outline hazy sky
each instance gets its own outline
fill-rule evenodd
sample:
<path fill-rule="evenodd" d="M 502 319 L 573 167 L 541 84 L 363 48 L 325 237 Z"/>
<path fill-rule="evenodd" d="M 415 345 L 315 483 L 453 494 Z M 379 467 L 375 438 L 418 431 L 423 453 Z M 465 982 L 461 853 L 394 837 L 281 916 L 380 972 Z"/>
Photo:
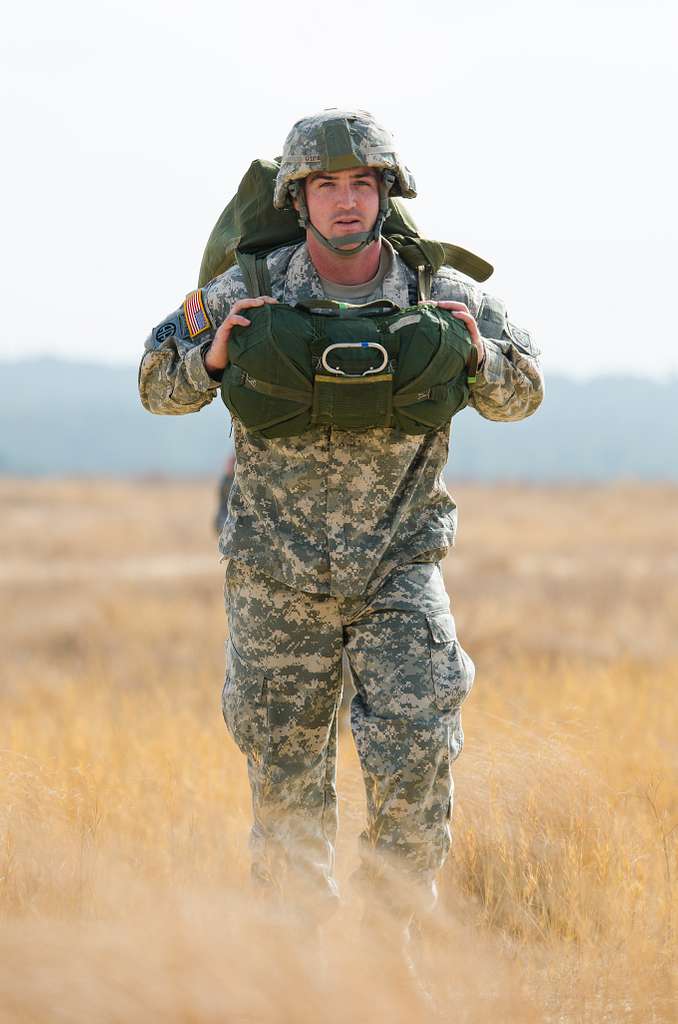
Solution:
<path fill-rule="evenodd" d="M 212 226 L 253 156 L 274 156 L 294 120 L 327 106 L 365 107 L 395 132 L 403 158 L 415 175 L 421 196 L 410 205 L 425 234 L 470 247 L 494 263 L 496 272 L 485 287 L 506 300 L 513 320 L 535 331 L 547 369 L 583 376 L 617 371 L 659 376 L 678 373 L 676 324 L 664 316 L 675 305 L 676 191 L 677 3 L 598 2 L 412 2 L 299 4 L 145 0 L 41 2 L 14 4 L 4 23 L 0 87 L 5 155 L 0 172 L 4 309 L 0 354 L 7 359 L 40 353 L 107 362 L 135 362 L 149 330 L 195 286 L 202 250 Z"/>

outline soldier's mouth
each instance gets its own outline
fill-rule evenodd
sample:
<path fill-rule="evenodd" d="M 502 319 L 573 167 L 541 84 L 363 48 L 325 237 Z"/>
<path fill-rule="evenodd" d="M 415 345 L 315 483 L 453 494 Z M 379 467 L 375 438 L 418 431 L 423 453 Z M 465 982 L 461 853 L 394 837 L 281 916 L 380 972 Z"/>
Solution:
<path fill-rule="evenodd" d="M 351 230 L 359 229 L 361 226 L 361 221 L 357 218 L 344 218 L 335 220 L 334 225 L 336 227 L 343 228 L 347 228 Z"/>

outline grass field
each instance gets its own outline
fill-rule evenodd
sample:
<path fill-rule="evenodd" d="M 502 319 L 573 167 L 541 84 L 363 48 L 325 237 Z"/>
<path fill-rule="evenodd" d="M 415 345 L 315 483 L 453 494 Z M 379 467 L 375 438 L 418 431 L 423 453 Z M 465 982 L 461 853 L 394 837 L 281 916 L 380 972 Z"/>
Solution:
<path fill-rule="evenodd" d="M 223 725 L 219 703 L 223 665 L 222 574 L 210 528 L 215 488 L 204 483 L 1 482 L 0 554 L 0 1024 L 298 1022 L 426 1021 L 432 1016 L 378 936 L 360 931 L 360 908 L 351 893 L 317 945 L 254 902 L 248 887 L 249 796 L 244 766 Z M 675 1023 L 678 860 L 678 488 L 627 485 L 609 488 L 453 487 L 460 509 L 460 543 L 444 566 L 460 635 L 477 664 L 477 682 L 465 710 L 466 748 L 457 765 L 454 851 L 442 874 L 439 914 L 427 925 L 422 955 L 441 1019 L 457 1022 Z M 341 820 L 337 875 L 344 882 L 355 867 L 364 800 L 350 735 L 344 730 L 340 763 Z"/>

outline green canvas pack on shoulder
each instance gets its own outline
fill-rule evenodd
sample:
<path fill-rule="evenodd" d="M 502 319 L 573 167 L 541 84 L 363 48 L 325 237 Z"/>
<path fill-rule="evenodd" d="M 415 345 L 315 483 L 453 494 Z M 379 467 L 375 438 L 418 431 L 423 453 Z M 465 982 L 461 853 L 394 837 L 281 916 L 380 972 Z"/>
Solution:
<path fill-rule="evenodd" d="M 432 305 L 418 305 L 402 310 L 385 300 L 361 306 L 311 299 L 309 305 L 268 304 L 248 311 L 249 328 L 234 327 L 229 338 L 229 364 L 224 371 L 221 394 L 232 415 L 251 431 L 270 438 L 299 435 L 314 426 L 324 425 L 353 430 L 392 426 L 407 434 L 422 434 L 446 425 L 468 402 L 468 384 L 476 362 L 476 352 L 465 326 L 450 314 Z"/>
<path fill-rule="evenodd" d="M 251 296 L 267 292 L 265 256 L 278 247 L 305 241 L 305 233 L 298 223 L 294 210 L 276 210 L 273 205 L 274 184 L 280 161 L 257 160 L 253 161 L 243 178 L 236 194 L 223 211 L 211 233 L 203 255 L 199 276 L 199 288 L 238 262 L 242 269 Z M 426 299 L 427 279 L 444 265 L 451 266 L 480 282 L 484 281 L 493 273 L 493 267 L 483 259 L 459 246 L 421 238 L 414 220 L 408 214 L 403 201 L 393 197 L 390 201 L 390 211 L 382 231 L 408 266 L 419 272 L 420 298 Z"/>

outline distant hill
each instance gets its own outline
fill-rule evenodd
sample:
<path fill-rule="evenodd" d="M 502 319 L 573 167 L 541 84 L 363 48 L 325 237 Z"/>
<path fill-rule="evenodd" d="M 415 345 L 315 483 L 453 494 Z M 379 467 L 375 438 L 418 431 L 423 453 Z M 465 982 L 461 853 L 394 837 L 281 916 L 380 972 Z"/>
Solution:
<path fill-rule="evenodd" d="M 230 444 L 228 416 L 219 398 L 198 414 L 176 417 L 151 416 L 142 409 L 137 394 L 135 366 L 113 367 L 42 359 L 0 364 L 2 403 L 0 407 L 0 474 L 25 476 L 102 475 L 217 475 Z M 552 376 L 547 382 L 547 396 L 541 409 L 530 420 L 502 425 L 484 420 L 470 409 L 454 419 L 448 476 L 455 478 L 487 480 L 566 481 L 599 481 L 623 478 L 650 480 L 678 480 L 678 378 L 657 382 L 625 377 L 605 377 L 583 382 Z"/>

